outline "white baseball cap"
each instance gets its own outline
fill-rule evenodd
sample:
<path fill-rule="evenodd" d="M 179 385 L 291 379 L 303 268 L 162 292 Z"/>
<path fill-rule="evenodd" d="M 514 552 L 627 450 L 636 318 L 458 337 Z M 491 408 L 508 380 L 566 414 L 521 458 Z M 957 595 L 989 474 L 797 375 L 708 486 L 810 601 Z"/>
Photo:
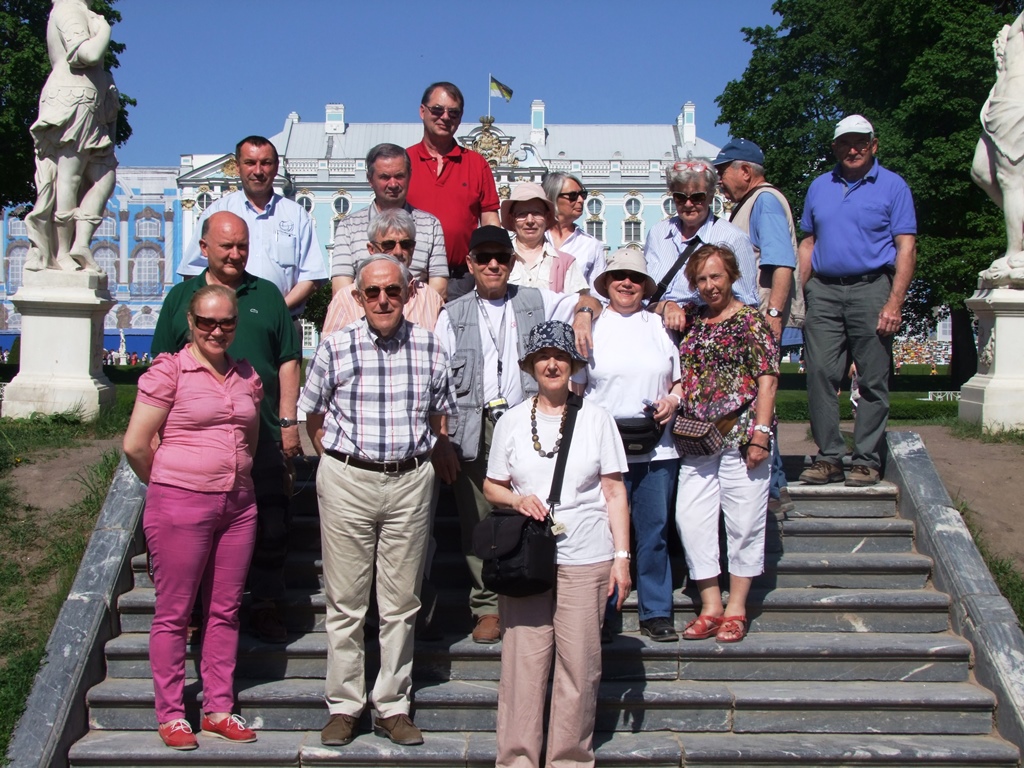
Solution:
<path fill-rule="evenodd" d="M 859 114 L 855 114 L 843 118 L 837 125 L 834 134 L 833 140 L 837 139 L 841 136 L 848 133 L 856 133 L 874 135 L 873 125 L 866 118 Z"/>

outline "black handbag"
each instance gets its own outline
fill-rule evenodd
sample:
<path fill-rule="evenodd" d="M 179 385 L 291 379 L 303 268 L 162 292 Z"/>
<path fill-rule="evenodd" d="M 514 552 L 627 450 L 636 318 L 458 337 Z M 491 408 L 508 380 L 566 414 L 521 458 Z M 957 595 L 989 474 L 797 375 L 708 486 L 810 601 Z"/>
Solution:
<path fill-rule="evenodd" d="M 473 534 L 473 551 L 482 561 L 482 579 L 484 587 L 502 596 L 521 597 L 540 594 L 553 588 L 556 577 L 557 544 L 551 527 L 554 509 L 560 501 L 560 494 L 568 453 L 577 415 L 583 400 L 575 394 L 570 394 L 566 406 L 568 410 L 564 432 L 556 461 L 551 490 L 548 498 L 549 514 L 542 522 L 511 509 L 494 509 L 489 516 L 475 526 Z"/>
<path fill-rule="evenodd" d="M 632 456 L 649 454 L 657 446 L 663 435 L 664 425 L 659 424 L 650 414 L 642 417 L 622 418 L 616 418 L 615 420 L 626 454 Z"/>

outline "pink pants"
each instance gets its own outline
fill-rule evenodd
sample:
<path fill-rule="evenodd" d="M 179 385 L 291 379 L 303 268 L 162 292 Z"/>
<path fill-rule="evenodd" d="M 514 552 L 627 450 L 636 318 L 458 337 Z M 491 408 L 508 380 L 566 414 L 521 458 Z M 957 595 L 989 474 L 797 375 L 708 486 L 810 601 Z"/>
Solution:
<path fill-rule="evenodd" d="M 204 712 L 230 712 L 234 705 L 233 681 L 237 655 L 240 605 L 255 538 L 256 508 L 252 490 L 205 493 L 154 483 L 148 489 L 143 526 L 153 567 L 156 602 L 150 637 L 150 658 L 154 683 L 156 716 L 159 724 L 184 717 L 184 688 L 187 627 L 198 587 L 202 585 L 204 613 L 200 673 L 204 691 Z"/>

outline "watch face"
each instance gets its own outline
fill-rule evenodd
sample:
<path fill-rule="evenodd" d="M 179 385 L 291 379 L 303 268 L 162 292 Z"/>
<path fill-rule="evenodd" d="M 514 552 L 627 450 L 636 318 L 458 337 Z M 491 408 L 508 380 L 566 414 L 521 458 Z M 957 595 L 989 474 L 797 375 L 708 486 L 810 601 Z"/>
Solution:
<path fill-rule="evenodd" d="M 781 313 L 778 309 L 770 308 L 767 312 L 768 316 L 774 318 L 780 317 Z"/>

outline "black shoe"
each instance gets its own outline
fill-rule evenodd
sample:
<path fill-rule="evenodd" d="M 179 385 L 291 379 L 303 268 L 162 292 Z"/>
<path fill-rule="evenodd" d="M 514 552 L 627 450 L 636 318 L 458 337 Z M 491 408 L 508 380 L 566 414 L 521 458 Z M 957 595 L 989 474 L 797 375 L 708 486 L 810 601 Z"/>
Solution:
<path fill-rule="evenodd" d="M 640 627 L 641 633 L 649 637 L 656 642 L 674 642 L 679 640 L 678 635 L 670 619 L 666 617 L 656 617 L 654 618 L 640 621 Z"/>

